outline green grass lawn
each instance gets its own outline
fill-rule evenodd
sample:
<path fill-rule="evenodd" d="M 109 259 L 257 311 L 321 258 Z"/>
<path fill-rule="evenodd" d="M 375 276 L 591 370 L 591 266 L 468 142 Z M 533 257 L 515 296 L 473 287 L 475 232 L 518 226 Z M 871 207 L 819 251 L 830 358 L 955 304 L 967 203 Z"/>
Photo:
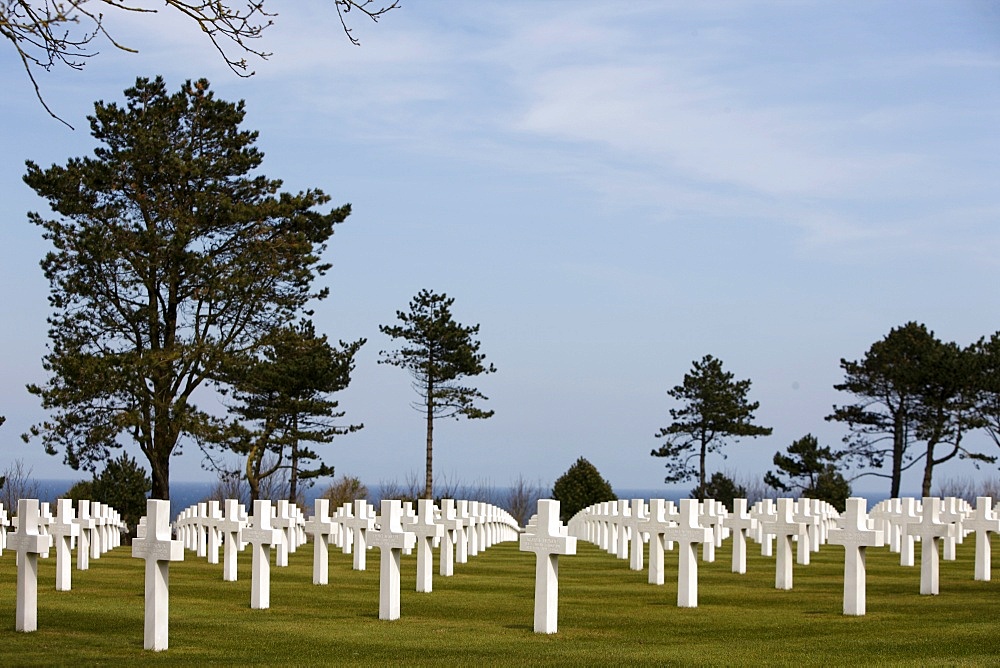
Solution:
<path fill-rule="evenodd" d="M 867 617 L 842 616 L 843 547 L 825 546 L 809 566 L 796 566 L 793 591 L 774 590 L 774 559 L 759 557 L 759 547 L 751 543 L 747 575 L 731 574 L 728 540 L 712 564 L 699 563 L 699 608 L 676 608 L 676 552 L 667 552 L 666 586 L 647 585 L 647 572 L 630 572 L 628 564 L 581 541 L 577 555 L 560 559 L 559 633 L 552 635 L 533 634 L 534 555 L 519 552 L 515 543 L 497 545 L 462 565 L 451 578 L 434 577 L 434 593 L 415 593 L 415 556 L 404 557 L 400 621 L 378 620 L 378 552 L 369 553 L 368 572 L 352 572 L 350 556 L 330 549 L 330 586 L 311 585 L 312 544 L 291 555 L 289 568 L 272 568 L 271 609 L 250 610 L 249 551 L 240 554 L 239 582 L 222 582 L 222 565 L 210 565 L 186 551 L 185 561 L 171 564 L 169 651 L 158 653 L 143 651 L 143 561 L 131 558 L 130 547 L 121 547 L 91 563 L 90 571 L 73 571 L 73 592 L 55 592 L 54 558 L 40 561 L 37 633 L 15 633 L 15 555 L 7 550 L 0 559 L 0 666 L 135 663 L 257 664 L 474 665 L 1000 665 L 1000 581 L 974 582 L 974 544 L 970 537 L 959 549 L 958 561 L 941 563 L 940 596 L 919 596 L 919 566 L 905 569 L 887 549 L 869 550 Z M 1000 559 L 994 559 L 994 577 L 1000 579 Z"/>

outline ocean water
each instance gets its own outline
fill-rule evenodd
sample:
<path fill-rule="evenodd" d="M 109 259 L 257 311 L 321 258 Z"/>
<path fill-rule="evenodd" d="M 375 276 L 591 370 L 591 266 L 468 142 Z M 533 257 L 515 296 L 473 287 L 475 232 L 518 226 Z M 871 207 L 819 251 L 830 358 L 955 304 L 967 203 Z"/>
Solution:
<path fill-rule="evenodd" d="M 208 498 L 217 484 L 213 482 L 171 482 L 171 517 L 176 516 L 181 510 Z M 623 488 L 614 490 L 619 499 L 641 499 L 662 498 L 676 502 L 687 497 L 690 490 L 685 487 L 663 487 L 659 488 Z M 41 501 L 53 502 L 64 494 L 77 481 L 65 480 L 40 479 L 36 481 L 39 487 L 39 497 Z M 502 487 L 476 488 L 476 497 L 486 496 L 488 501 L 496 505 L 503 506 L 510 490 Z M 858 491 L 854 495 L 866 498 L 869 509 L 880 501 L 888 498 L 888 494 L 873 492 L 866 493 Z M 322 485 L 316 485 L 306 490 L 304 494 L 308 507 L 312 507 L 313 502 L 326 488 Z M 377 503 L 380 497 L 379 485 L 374 485 L 369 488 L 369 500 Z"/>

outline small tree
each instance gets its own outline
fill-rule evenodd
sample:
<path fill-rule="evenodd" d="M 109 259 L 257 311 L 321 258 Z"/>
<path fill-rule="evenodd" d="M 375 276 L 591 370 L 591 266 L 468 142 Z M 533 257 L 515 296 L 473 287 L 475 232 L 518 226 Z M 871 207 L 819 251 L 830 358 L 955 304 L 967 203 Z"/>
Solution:
<path fill-rule="evenodd" d="M 479 352 L 480 344 L 474 337 L 479 333 L 479 324 L 466 327 L 454 321 L 450 310 L 455 299 L 423 289 L 410 303 L 408 312 L 397 311 L 397 317 L 401 324 L 392 326 L 380 325 L 380 331 L 394 339 L 403 339 L 403 346 L 393 351 L 381 351 L 379 363 L 392 365 L 408 370 L 414 380 L 413 387 L 421 399 L 412 406 L 424 414 L 426 427 L 426 457 L 424 498 L 433 499 L 433 442 L 434 420 L 441 418 L 487 419 L 493 415 L 495 411 L 481 409 L 474 405 L 475 400 L 488 400 L 478 389 L 460 384 L 461 379 L 496 372 L 494 365 L 484 365 L 485 355 Z"/>
<path fill-rule="evenodd" d="M 703 499 L 712 499 L 723 503 L 730 512 L 733 510 L 733 500 L 737 498 L 747 498 L 747 489 L 731 478 L 720 472 L 715 472 L 704 488 L 695 488 L 691 493 L 694 498 Z"/>
<path fill-rule="evenodd" d="M 706 458 L 709 453 L 718 452 L 729 439 L 737 437 L 757 437 L 771 434 L 773 429 L 754 424 L 754 412 L 759 406 L 759 402 L 748 402 L 747 397 L 751 384 L 750 380 L 735 381 L 732 373 L 723 371 L 722 362 L 707 354 L 701 361 L 695 361 L 691 372 L 684 375 L 683 383 L 668 391 L 669 396 L 685 404 L 680 408 L 672 408 L 669 412 L 674 422 L 657 433 L 656 437 L 666 441 L 660 448 L 652 451 L 651 456 L 668 458 L 666 484 L 681 482 L 694 478 L 699 482 L 696 490 L 699 500 L 703 500 L 706 487 Z"/>
<path fill-rule="evenodd" d="M 359 499 L 367 499 L 369 491 L 359 478 L 351 476 L 342 475 L 327 488 L 320 497 L 330 501 L 330 511 L 333 512 L 344 504 L 352 502 Z"/>
<path fill-rule="evenodd" d="M 609 482 L 602 477 L 596 468 L 585 458 L 581 457 L 561 476 L 555 481 L 552 491 L 552 498 L 560 502 L 560 517 L 565 522 L 581 510 L 596 503 L 607 501 L 618 500 Z"/>
<path fill-rule="evenodd" d="M 794 442 L 787 448 L 787 454 L 776 452 L 773 459 L 773 464 L 779 468 L 777 472 L 768 471 L 763 479 L 766 485 L 783 492 L 791 492 L 800 496 L 822 500 L 830 503 L 839 510 L 844 510 L 851 491 L 849 483 L 837 469 L 836 463 L 843 457 L 841 453 L 834 452 L 828 447 L 820 447 L 817 438 L 810 433 Z"/>
<path fill-rule="evenodd" d="M 107 504 L 119 512 L 122 519 L 129 528 L 130 536 L 135 536 L 139 520 L 146 512 L 146 500 L 151 489 L 151 481 L 146 472 L 135 459 L 122 452 L 118 458 L 108 462 L 100 475 L 95 477 L 92 484 L 92 500 Z"/>
<path fill-rule="evenodd" d="M 314 478 L 333 475 L 333 468 L 321 462 L 309 468 L 309 463 L 319 460 L 319 454 L 307 447 L 308 443 L 330 444 L 335 437 L 359 430 L 363 425 L 342 425 L 337 422 L 345 415 L 331 395 L 349 386 L 357 351 L 365 343 L 364 339 L 334 347 L 329 344 L 325 335 L 318 336 L 311 321 L 303 320 L 298 325 L 276 328 L 263 341 L 259 357 L 235 357 L 225 368 L 220 377 L 231 389 L 236 402 L 229 410 L 243 420 L 213 435 L 211 439 L 246 457 L 245 475 L 251 491 L 251 500 L 258 499 L 260 482 L 282 468 L 288 469 L 289 490 L 288 499 L 293 502 L 299 497 L 300 483 L 310 484 Z M 268 451 L 274 455 L 272 466 L 264 466 L 264 456 Z"/>

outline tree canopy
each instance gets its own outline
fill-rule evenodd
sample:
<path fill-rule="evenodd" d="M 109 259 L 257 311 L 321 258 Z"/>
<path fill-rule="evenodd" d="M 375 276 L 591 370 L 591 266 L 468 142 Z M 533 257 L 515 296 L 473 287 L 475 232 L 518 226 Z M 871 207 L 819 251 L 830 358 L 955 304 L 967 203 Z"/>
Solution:
<path fill-rule="evenodd" d="M 125 104 L 97 102 L 90 131 L 100 144 L 93 155 L 44 169 L 29 160 L 25 182 L 47 201 L 57 217 L 48 219 L 31 212 L 28 219 L 40 227 L 53 248 L 40 263 L 50 285 L 49 348 L 42 364 L 50 377 L 45 385 L 30 385 L 52 418 L 31 428 L 51 455 L 61 450 L 68 465 L 92 469 L 126 438 L 136 442 L 150 465 L 153 498 L 169 498 L 169 463 L 184 435 L 198 437 L 212 424 L 212 418 L 195 405 L 195 392 L 236 356 L 255 354 L 265 335 L 296 317 L 309 300 L 327 295 L 311 284 L 330 267 L 319 260 L 335 225 L 348 217 L 349 204 L 324 213 L 315 210 L 331 199 L 317 188 L 295 194 L 280 191 L 281 181 L 250 173 L 262 164 L 263 154 L 253 146 L 258 134 L 241 128 L 245 105 L 215 99 L 206 80 L 187 81 L 176 94 L 168 94 L 163 80 L 139 78 L 125 93 Z"/>
<path fill-rule="evenodd" d="M 357 352 L 364 343 L 364 339 L 334 347 L 330 345 L 325 335 L 317 335 L 312 321 L 302 320 L 299 324 L 280 327 L 266 335 L 256 356 L 236 355 L 223 368 L 220 378 L 228 387 L 236 402 L 229 409 L 238 419 L 219 431 L 215 443 L 246 457 L 245 476 L 250 488 L 250 501 L 259 499 L 261 481 L 282 469 L 287 469 L 289 481 L 288 499 L 293 502 L 298 501 L 301 482 L 308 484 L 317 477 L 333 475 L 335 469 L 321 462 L 318 454 L 306 444 L 330 444 L 334 437 L 360 430 L 364 425 L 343 425 L 338 422 L 345 414 L 330 396 L 349 386 Z"/>
<path fill-rule="evenodd" d="M 609 482 L 603 478 L 594 465 L 581 456 L 566 472 L 555 481 L 552 491 L 552 498 L 560 502 L 560 516 L 563 522 L 567 522 L 578 512 L 596 503 L 618 500 Z"/>
<path fill-rule="evenodd" d="M 860 361 L 840 360 L 846 380 L 834 388 L 856 396 L 856 403 L 836 407 L 826 419 L 846 423 L 850 430 L 843 451 L 847 459 L 868 470 L 863 474 L 889 478 L 891 496 L 899 496 L 903 473 L 920 462 L 924 462 L 923 494 L 930 494 L 933 471 L 936 466 L 957 457 L 980 461 L 993 461 L 991 457 L 968 449 L 963 440 L 968 431 L 983 426 L 982 400 L 984 396 L 979 388 L 990 381 L 983 371 L 985 359 L 976 359 L 974 350 L 964 350 L 955 344 L 942 342 L 922 324 L 910 322 L 893 329 L 881 340 L 873 344 Z M 924 448 L 918 451 L 915 445 L 924 442 Z M 882 471 L 888 461 L 889 472 Z"/>
<path fill-rule="evenodd" d="M 816 437 L 811 433 L 793 442 L 787 449 L 787 454 L 776 452 L 772 461 L 779 471 L 768 471 L 764 477 L 764 482 L 769 486 L 784 492 L 793 492 L 802 497 L 817 499 L 828 502 L 840 511 L 845 509 L 847 499 L 850 495 L 850 485 L 837 468 L 837 464 L 842 454 L 833 451 L 828 447 L 821 447 Z"/>
<path fill-rule="evenodd" d="M 42 105 L 53 117 L 58 118 L 45 103 L 35 74 L 38 69 L 49 70 L 58 65 L 80 71 L 88 60 L 98 54 L 96 42 L 102 38 L 119 50 L 134 53 L 136 49 L 117 40 L 107 22 L 112 10 L 142 14 L 156 14 L 159 10 L 142 0 L 8 0 L 0 3 L 0 38 L 7 40 L 15 51 Z M 256 0 L 241 6 L 231 2 L 210 2 L 203 0 L 163 0 L 162 4 L 191 20 L 209 40 L 229 67 L 240 76 L 253 76 L 253 71 L 248 69 L 247 56 L 267 59 L 271 54 L 256 45 L 266 29 L 272 25 L 278 13 L 271 11 L 265 0 Z M 381 2 L 373 0 L 330 0 L 345 34 L 354 45 L 360 44 L 348 24 L 347 17 L 354 10 L 376 22 L 385 14 L 399 6 L 398 0 Z"/>
<path fill-rule="evenodd" d="M 379 364 L 388 364 L 406 369 L 413 379 L 413 387 L 420 399 L 412 406 L 425 415 L 426 437 L 425 498 L 433 499 L 433 440 L 434 420 L 441 418 L 487 419 L 494 414 L 494 410 L 484 410 L 475 405 L 476 400 L 488 400 L 478 389 L 461 384 L 461 379 L 496 372 L 493 364 L 485 364 L 485 354 L 479 352 L 481 343 L 475 338 L 479 331 L 479 325 L 463 326 L 454 320 L 450 310 L 455 299 L 424 289 L 412 299 L 407 312 L 397 311 L 398 325 L 380 325 L 380 331 L 394 339 L 402 339 L 400 347 L 394 350 L 380 352 Z"/>
<path fill-rule="evenodd" d="M 692 497 L 702 499 L 711 499 L 721 502 L 731 512 L 734 506 L 734 499 L 747 497 L 747 489 L 723 473 L 718 471 L 713 473 L 711 477 L 703 488 L 697 488 L 691 491 Z"/>
<path fill-rule="evenodd" d="M 661 428 L 655 437 L 664 439 L 665 443 L 651 452 L 652 456 L 667 458 L 665 482 L 669 484 L 694 479 L 698 481 L 698 498 L 703 500 L 707 482 L 706 467 L 707 454 L 717 452 L 731 439 L 741 437 L 757 437 L 771 434 L 773 429 L 754 424 L 754 412 L 759 406 L 759 402 L 750 402 L 747 398 L 751 384 L 750 380 L 734 380 L 733 373 L 724 371 L 721 361 L 707 354 L 699 361 L 694 362 L 691 372 L 685 374 L 682 384 L 670 389 L 667 395 L 683 404 L 680 408 L 671 408 L 669 412 L 673 422 L 667 427 Z"/>
<path fill-rule="evenodd" d="M 972 371 L 975 375 L 975 409 L 981 425 L 996 446 L 1000 447 L 1000 332 L 996 332 L 988 339 L 983 338 L 973 346 L 973 367 Z"/>

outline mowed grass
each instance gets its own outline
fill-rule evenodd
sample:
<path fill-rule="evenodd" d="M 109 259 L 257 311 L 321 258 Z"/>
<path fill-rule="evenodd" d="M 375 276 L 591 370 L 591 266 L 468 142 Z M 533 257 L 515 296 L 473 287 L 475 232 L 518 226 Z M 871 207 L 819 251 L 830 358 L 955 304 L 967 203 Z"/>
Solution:
<path fill-rule="evenodd" d="M 559 633 L 552 635 L 533 634 L 534 555 L 518 551 L 516 543 L 499 544 L 459 566 L 451 579 L 435 575 L 433 593 L 415 593 L 415 556 L 403 556 L 401 620 L 379 621 L 378 551 L 369 552 L 367 572 L 352 571 L 350 556 L 330 549 L 330 586 L 312 586 L 312 544 L 291 555 L 289 568 L 272 567 L 271 608 L 250 610 L 249 551 L 240 554 L 239 582 L 222 582 L 222 568 L 186 552 L 184 562 L 171 564 L 169 651 L 157 653 L 143 651 L 144 561 L 131 558 L 130 547 L 121 547 L 91 563 L 90 571 L 73 571 L 73 591 L 55 592 L 54 557 L 40 562 L 37 633 L 14 632 L 16 569 L 9 549 L 0 558 L 0 666 L 143 663 L 308 665 L 312 664 L 373 665 L 1000 665 L 1000 581 L 974 582 L 974 542 L 971 536 L 959 549 L 957 561 L 941 561 L 940 596 L 919 596 L 919 567 L 899 567 L 899 557 L 885 549 L 869 550 L 867 616 L 842 616 L 843 548 L 825 545 L 808 566 L 795 566 L 793 591 L 774 590 L 774 559 L 759 556 L 759 546 L 750 544 L 747 575 L 730 573 L 730 544 L 727 540 L 714 563 L 699 562 L 699 608 L 676 608 L 677 551 L 667 553 L 666 585 L 648 585 L 646 571 L 630 572 L 627 563 L 581 541 L 577 555 L 560 558 Z M 1000 560 L 994 559 L 994 575 L 1000 579 Z"/>

